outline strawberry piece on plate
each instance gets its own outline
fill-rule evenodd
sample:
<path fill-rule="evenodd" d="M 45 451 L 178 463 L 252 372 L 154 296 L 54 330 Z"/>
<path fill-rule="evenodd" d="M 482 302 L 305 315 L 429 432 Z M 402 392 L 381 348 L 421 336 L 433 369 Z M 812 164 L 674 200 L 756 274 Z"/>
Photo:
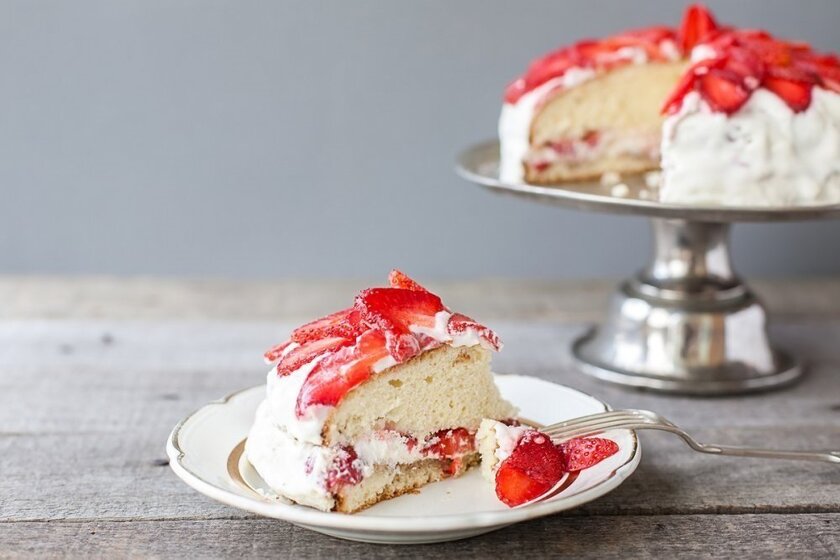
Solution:
<path fill-rule="evenodd" d="M 388 278 L 390 287 L 394 288 L 398 288 L 415 291 L 429 292 L 424 287 L 401 271 L 397 269 L 393 269 L 390 273 Z"/>
<path fill-rule="evenodd" d="M 434 328 L 436 313 L 446 310 L 439 297 L 429 292 L 394 288 L 374 288 L 363 291 L 357 298 L 356 305 L 365 321 L 381 329 L 386 333 L 387 347 L 393 358 L 401 363 L 417 354 L 421 351 L 420 343 L 412 333 L 410 327 Z"/>
<path fill-rule="evenodd" d="M 686 11 L 679 32 L 679 43 L 684 53 L 689 54 L 693 47 L 708 37 L 718 29 L 718 25 L 709 11 L 702 4 L 695 4 L 690 6 Z"/>
<path fill-rule="evenodd" d="M 294 348 L 283 355 L 277 365 L 277 373 L 282 376 L 287 375 L 320 356 L 334 352 L 352 343 L 352 341 L 345 338 L 337 337 L 326 338 L 313 340 Z"/>
<path fill-rule="evenodd" d="M 317 339 L 337 337 L 351 339 L 355 339 L 363 330 L 360 313 L 355 309 L 351 307 L 326 316 L 306 324 L 294 330 L 291 335 L 292 340 L 302 344 Z"/>
<path fill-rule="evenodd" d="M 473 330 L 493 348 L 497 351 L 501 349 L 502 343 L 498 336 L 495 332 L 465 315 L 456 313 L 451 316 L 447 325 L 447 329 L 450 335 L 455 336 L 462 334 L 471 329 Z"/>
<path fill-rule="evenodd" d="M 342 348 L 319 362 L 306 378 L 299 392 L 296 407 L 296 412 L 299 418 L 310 405 L 320 405 L 334 406 L 352 389 L 370 378 L 375 363 L 389 356 L 385 336 L 381 331 L 371 329 L 367 331 L 358 338 L 355 345 Z"/>
<path fill-rule="evenodd" d="M 619 447 L 614 441 L 602 438 L 575 438 L 562 443 L 559 446 L 565 458 L 565 467 L 567 471 L 572 472 L 579 471 L 591 467 L 618 452 Z"/>
<path fill-rule="evenodd" d="M 799 112 L 803 111 L 809 107 L 811 100 L 812 86 L 809 82 L 766 76 L 763 82 L 763 86 L 774 93 L 786 102 L 791 109 L 795 112 Z"/>
<path fill-rule="evenodd" d="M 499 499 L 511 508 L 542 496 L 557 484 L 565 472 L 565 464 L 563 452 L 553 444 L 549 437 L 537 431 L 529 431 L 524 434 L 510 456 L 501 463 L 496 474 L 496 493 Z"/>

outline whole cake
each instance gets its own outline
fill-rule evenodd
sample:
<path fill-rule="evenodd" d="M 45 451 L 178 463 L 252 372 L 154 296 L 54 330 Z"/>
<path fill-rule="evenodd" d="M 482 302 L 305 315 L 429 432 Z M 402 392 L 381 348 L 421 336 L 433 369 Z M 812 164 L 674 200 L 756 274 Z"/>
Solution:
<path fill-rule="evenodd" d="M 524 75 L 508 85 L 499 124 L 501 180 L 555 185 L 566 181 L 599 179 L 608 184 L 620 183 L 620 174 L 659 171 L 663 174 L 649 176 L 649 186 L 659 189 L 659 200 L 672 203 L 750 206 L 780 206 L 840 203 L 840 60 L 834 55 L 817 53 L 806 43 L 782 40 L 763 31 L 719 25 L 707 9 L 698 5 L 689 7 L 679 28 L 661 26 L 628 32 L 599 40 L 585 40 L 535 59 Z"/>
<path fill-rule="evenodd" d="M 274 365 L 268 374 L 266 399 L 259 407 L 244 450 L 249 461 L 272 490 L 295 502 L 327 511 L 353 512 L 441 479 L 459 475 L 480 461 L 474 436 L 483 418 L 510 419 L 517 411 L 501 398 L 490 370 L 490 353 L 502 347 L 496 333 L 466 316 L 449 310 L 436 296 L 397 270 L 390 274 L 389 287 L 365 289 L 356 298 L 353 306 L 297 328 L 286 341 L 266 352 L 266 359 Z"/>

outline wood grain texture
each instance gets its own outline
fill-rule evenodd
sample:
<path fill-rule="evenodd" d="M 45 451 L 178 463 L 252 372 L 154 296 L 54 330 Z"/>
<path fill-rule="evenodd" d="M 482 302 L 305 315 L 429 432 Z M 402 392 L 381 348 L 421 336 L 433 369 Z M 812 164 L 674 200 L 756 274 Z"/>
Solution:
<path fill-rule="evenodd" d="M 65 319 L 104 318 L 118 319 L 277 320 L 302 321 L 346 306 L 359 289 L 385 281 L 384 270 L 382 276 L 368 280 L 342 281 L 308 280 L 247 281 L 201 279 L 188 280 L 135 277 L 128 278 L 98 277 L 0 276 L 0 319 Z M 577 280 L 555 281 L 485 279 L 474 281 L 428 282 L 430 289 L 442 294 L 453 308 L 464 309 L 486 320 L 519 319 L 579 322 L 597 320 L 616 282 L 609 280 Z M 786 317 L 823 317 L 840 318 L 840 278 L 816 278 L 796 280 L 756 280 L 752 284 L 774 315 Z"/>
<path fill-rule="evenodd" d="M 171 282 L 171 294 L 156 302 L 149 300 L 149 283 L 126 283 L 122 291 L 97 298 L 84 281 L 77 318 L 73 302 L 40 305 L 22 302 L 0 307 L 0 418 L 0 557 L 101 556 L 166 557 L 188 551 L 195 557 L 251 556 L 372 558 L 457 556 L 476 557 L 502 552 L 539 557 L 617 557 L 698 556 L 789 557 L 797 551 L 818 557 L 837 557 L 840 514 L 840 469 L 830 465 L 714 457 L 696 454 L 668 434 L 642 433 L 643 461 L 635 475 L 610 495 L 571 512 L 458 543 L 408 549 L 345 543 L 276 521 L 263 520 L 207 499 L 178 480 L 165 463 L 164 442 L 173 425 L 190 411 L 217 397 L 265 381 L 261 351 L 285 336 L 294 323 L 270 320 L 272 315 L 250 314 L 236 307 L 249 298 L 235 289 L 228 297 L 218 286 L 197 297 L 192 283 Z M 533 375 L 577 387 L 617 406 L 657 409 L 705 441 L 797 448 L 840 448 L 840 320 L 828 313 L 837 281 L 827 290 L 812 289 L 807 304 L 795 303 L 775 326 L 772 335 L 785 347 L 810 359 L 810 373 L 795 387 L 776 393 L 719 399 L 664 397 L 607 386 L 575 372 L 568 351 L 570 342 L 587 327 L 580 317 L 595 313 L 595 307 L 559 317 L 557 308 L 537 303 L 554 289 L 539 294 L 495 293 L 504 302 L 477 308 L 498 317 L 493 323 L 507 343 L 495 362 L 497 372 Z M 322 298 L 287 304 L 299 312 L 313 309 L 333 297 L 322 285 Z M 504 313 L 530 296 L 534 320 Z M 486 301 L 485 285 L 463 284 L 462 298 Z M 38 289 L 29 286 L 18 291 L 37 301 Z M 209 311 L 192 308 L 226 296 Z M 1 297 L 8 298 L 8 279 L 0 281 Z M 831 299 L 820 313 L 803 312 Z M 154 312 L 133 317 L 132 312 L 145 306 Z M 286 318 L 283 304 L 275 302 L 278 316 Z M 182 294 L 181 308 L 167 300 Z M 793 289 L 778 283 L 779 294 Z M 53 312 L 64 319 L 44 319 Z M 575 300 L 573 289 L 563 298 Z"/>
<path fill-rule="evenodd" d="M 757 558 L 764 560 L 797 558 L 834 559 L 840 554 L 840 518 L 837 514 L 747 515 L 600 516 L 578 517 L 555 516 L 517 525 L 467 540 L 414 547 L 375 545 L 338 540 L 284 523 L 265 519 L 185 520 L 121 522 L 28 522 L 0 527 L 4 545 L 0 558 L 44 558 L 56 555 L 56 543 L 62 543 L 61 555 L 90 558 L 249 558 L 253 557 L 300 560 L 326 558 L 377 560 L 439 558 L 477 559 L 500 558 L 604 559 Z"/>

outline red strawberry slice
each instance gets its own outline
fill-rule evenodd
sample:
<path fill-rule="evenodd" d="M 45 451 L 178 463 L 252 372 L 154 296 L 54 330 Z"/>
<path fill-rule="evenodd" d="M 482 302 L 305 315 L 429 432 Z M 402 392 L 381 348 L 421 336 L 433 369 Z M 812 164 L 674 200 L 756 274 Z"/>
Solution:
<path fill-rule="evenodd" d="M 358 338 L 356 345 L 343 347 L 318 363 L 305 380 L 299 392 L 296 407 L 296 412 L 299 418 L 309 406 L 317 404 L 321 405 L 334 406 L 353 388 L 370 378 L 373 367 L 378 361 L 389 355 L 384 334 L 377 330 L 368 330 Z"/>
<path fill-rule="evenodd" d="M 363 330 L 360 313 L 353 308 L 348 308 L 326 316 L 299 327 L 292 332 L 291 339 L 296 342 L 303 344 L 312 340 L 330 337 L 337 337 L 355 339 Z"/>
<path fill-rule="evenodd" d="M 322 355 L 334 352 L 352 343 L 352 341 L 344 338 L 336 337 L 317 339 L 303 344 L 291 350 L 281 358 L 277 365 L 277 373 L 282 376 L 289 374 L 318 357 Z"/>
<path fill-rule="evenodd" d="M 548 436 L 537 431 L 529 431 L 524 434 L 510 456 L 501 463 L 496 475 L 496 493 L 499 499 L 507 505 L 513 507 L 540 497 L 553 488 L 565 473 L 565 463 L 562 451 L 553 444 Z"/>
<path fill-rule="evenodd" d="M 462 334 L 471 329 L 477 332 L 478 336 L 485 340 L 493 349 L 497 351 L 501 349 L 502 345 L 501 341 L 495 332 L 465 315 L 456 313 L 451 316 L 447 325 L 447 329 L 450 335 L 455 336 Z"/>
<path fill-rule="evenodd" d="M 567 441 L 559 445 L 565 458 L 565 467 L 567 471 L 572 472 L 579 471 L 591 467 L 618 452 L 619 447 L 614 441 L 602 438 L 576 438 Z"/>
<path fill-rule="evenodd" d="M 265 352 L 264 355 L 266 362 L 271 363 L 279 359 L 283 354 L 286 350 L 288 346 L 295 342 L 290 339 L 279 344 L 274 346 Z"/>
<path fill-rule="evenodd" d="M 358 456 L 352 446 L 341 446 L 327 471 L 327 488 L 332 492 L 345 485 L 352 485 L 356 484 L 362 480 L 362 474 L 358 466 Z"/>
<path fill-rule="evenodd" d="M 442 458 L 450 458 L 462 455 L 471 452 L 475 449 L 475 437 L 465 428 L 462 427 L 438 432 L 427 439 L 427 444 L 422 448 L 421 452 L 425 455 L 433 455 Z"/>
<path fill-rule="evenodd" d="M 445 309 L 439 297 L 427 291 L 417 291 L 395 288 L 374 288 L 363 291 L 356 299 L 356 306 L 365 321 L 383 330 L 386 334 L 388 348 L 393 358 L 401 363 L 419 353 L 421 349 L 418 340 L 410 331 L 409 326 L 433 328 L 435 324 L 435 315 Z"/>
<path fill-rule="evenodd" d="M 415 291 L 419 291 L 428 292 L 425 288 L 398 269 L 393 269 L 389 275 L 389 285 L 393 288 L 400 288 Z"/>
<path fill-rule="evenodd" d="M 706 59 L 697 63 L 684 73 L 663 104 L 660 113 L 669 115 L 678 112 L 681 107 L 683 99 L 689 92 L 694 90 L 697 78 L 696 72 L 707 72 L 710 64 Z"/>
<path fill-rule="evenodd" d="M 684 53 L 689 54 L 692 48 L 714 32 L 719 27 L 710 12 L 702 4 L 695 4 L 688 7 L 685 13 L 679 32 L 679 43 Z"/>
<path fill-rule="evenodd" d="M 744 105 L 749 97 L 749 92 L 737 74 L 722 69 L 712 68 L 705 74 L 699 77 L 697 86 L 701 94 L 713 110 L 730 114 L 734 113 Z"/>
<path fill-rule="evenodd" d="M 812 86 L 809 82 L 767 76 L 763 81 L 763 86 L 783 99 L 794 112 L 799 112 L 803 111 L 809 107 L 811 100 Z"/>

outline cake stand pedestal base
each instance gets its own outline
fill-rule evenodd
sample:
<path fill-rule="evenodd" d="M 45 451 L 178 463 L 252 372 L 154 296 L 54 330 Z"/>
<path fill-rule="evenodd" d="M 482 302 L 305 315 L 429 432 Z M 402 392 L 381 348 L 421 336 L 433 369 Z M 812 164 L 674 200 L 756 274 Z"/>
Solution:
<path fill-rule="evenodd" d="M 605 321 L 575 342 L 573 353 L 582 371 L 606 381 L 648 390 L 699 395 L 719 395 L 771 389 L 792 382 L 802 374 L 802 367 L 794 358 L 772 346 L 767 335 L 767 312 L 756 296 L 733 272 L 729 254 L 729 224 L 653 217 L 654 256 L 650 264 L 634 277 L 623 282 L 613 297 Z"/>

